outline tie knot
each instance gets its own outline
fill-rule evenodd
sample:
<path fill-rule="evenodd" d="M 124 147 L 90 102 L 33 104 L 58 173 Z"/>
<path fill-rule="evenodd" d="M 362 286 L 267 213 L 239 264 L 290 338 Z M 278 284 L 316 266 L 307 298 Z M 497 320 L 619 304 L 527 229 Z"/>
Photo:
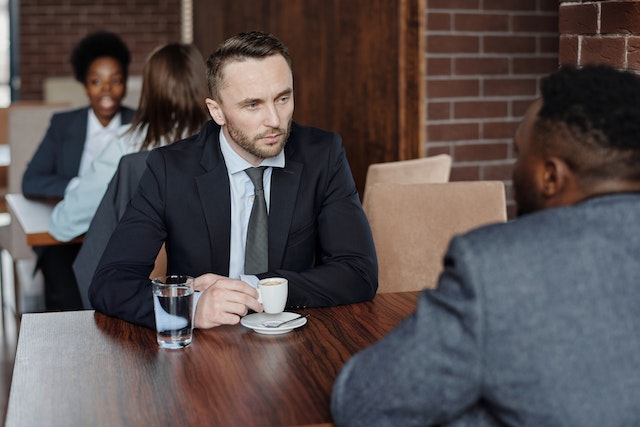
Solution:
<path fill-rule="evenodd" d="M 249 168 L 244 170 L 247 174 L 251 180 L 256 190 L 263 190 L 263 174 L 266 167 L 262 166 L 260 167 L 255 167 Z"/>

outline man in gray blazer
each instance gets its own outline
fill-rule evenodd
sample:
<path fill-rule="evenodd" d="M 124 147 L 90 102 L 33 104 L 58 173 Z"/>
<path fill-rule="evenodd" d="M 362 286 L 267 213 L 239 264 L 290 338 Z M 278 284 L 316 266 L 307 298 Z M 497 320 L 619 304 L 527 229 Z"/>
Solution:
<path fill-rule="evenodd" d="M 481 228 L 453 239 L 444 260 L 445 269 L 435 290 L 422 291 L 416 312 L 376 344 L 359 353 L 346 363 L 333 386 L 332 410 L 336 426 L 430 426 L 434 425 L 601 426 L 631 426 L 640 423 L 640 261 L 640 80 L 634 75 L 603 66 L 585 66 L 582 70 L 567 66 L 542 81 L 542 98 L 532 104 L 514 138 L 517 156 L 513 177 L 520 217 L 509 223 Z"/>

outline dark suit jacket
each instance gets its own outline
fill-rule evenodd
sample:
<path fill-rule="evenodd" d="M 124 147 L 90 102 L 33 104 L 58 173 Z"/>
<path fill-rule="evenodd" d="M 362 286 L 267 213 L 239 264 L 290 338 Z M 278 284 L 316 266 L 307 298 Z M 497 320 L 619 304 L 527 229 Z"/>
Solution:
<path fill-rule="evenodd" d="M 130 201 L 146 168 L 146 161 L 149 151 L 144 151 L 123 156 L 120 160 L 118 168 L 113 176 L 92 220 L 88 230 L 84 237 L 80 250 L 73 264 L 73 268 L 84 307 L 88 309 L 92 309 L 88 295 L 89 287 L 98 263 L 111 236 Z"/>
<path fill-rule="evenodd" d="M 25 170 L 22 181 L 22 191 L 25 196 L 62 198 L 66 187 L 70 180 L 78 175 L 82 153 L 84 149 L 87 129 L 87 117 L 89 106 L 74 110 L 58 113 L 53 115 L 47 131 L 37 150 Z M 120 107 L 122 124 L 130 123 L 135 111 L 126 107 Z"/>
<path fill-rule="evenodd" d="M 379 342 L 354 356 L 343 368 L 334 385 L 332 409 L 335 423 L 340 426 L 416 426 L 447 425 L 480 427 L 488 425 L 609 427 L 638 425 L 640 421 L 640 303 L 640 223 L 640 194 L 629 193 L 596 197 L 573 206 L 544 210 L 505 224 L 484 227 L 453 239 L 445 257 L 445 269 L 435 289 L 421 293 L 416 312 Z"/>
<path fill-rule="evenodd" d="M 197 276 L 209 272 L 228 276 L 230 249 L 230 195 L 228 173 L 219 145 L 220 127 L 210 120 L 194 137 L 151 151 L 147 162 L 148 166 L 136 193 L 109 242 L 94 276 L 89 294 L 92 306 L 101 312 L 150 327 L 155 325 L 149 276 L 160 246 L 166 241 L 169 273 Z M 269 271 L 258 277 L 282 276 L 288 278 L 290 284 L 288 307 L 325 306 L 357 302 L 373 298 L 377 289 L 377 262 L 370 227 L 363 211 L 339 135 L 294 123 L 285 150 L 286 168 L 274 168 L 272 176 L 269 221 Z"/>

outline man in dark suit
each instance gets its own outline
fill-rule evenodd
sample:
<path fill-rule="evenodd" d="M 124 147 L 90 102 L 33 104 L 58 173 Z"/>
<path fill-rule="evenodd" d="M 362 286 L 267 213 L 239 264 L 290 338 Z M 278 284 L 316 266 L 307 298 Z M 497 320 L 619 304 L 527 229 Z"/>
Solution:
<path fill-rule="evenodd" d="M 377 264 L 371 232 L 362 208 L 339 135 L 293 123 L 293 79 L 290 59 L 286 47 L 276 38 L 266 33 L 252 32 L 232 37 L 222 44 L 207 61 L 210 96 L 205 102 L 214 121 L 206 123 L 199 134 L 151 152 L 137 191 L 110 240 L 95 273 L 89 292 L 90 302 L 98 311 L 149 327 L 155 324 L 149 275 L 161 244 L 166 243 L 169 273 L 196 275 L 196 287 L 199 291 L 195 316 L 195 327 L 208 328 L 223 324 L 235 324 L 250 310 L 262 312 L 256 289 L 248 284 L 258 278 L 280 276 L 289 279 L 288 308 L 344 304 L 372 299 L 377 289 Z M 265 166 L 263 182 L 268 210 L 268 262 L 263 271 L 246 272 L 244 266 L 248 224 L 254 197 L 254 186 L 245 170 L 258 166 Z"/>
<path fill-rule="evenodd" d="M 333 387 L 332 410 L 336 426 L 468 426 L 503 425 L 536 426 L 636 426 L 640 418 L 640 333 L 640 305 L 637 300 L 640 293 L 640 221 L 640 80 L 634 75 L 603 66 L 585 66 L 582 70 L 567 66 L 542 81 L 542 96 L 529 109 L 514 138 L 517 157 L 513 177 L 520 218 L 509 223 L 485 227 L 453 239 L 444 260 L 445 268 L 436 289 L 421 293 L 416 312 L 380 341 L 355 356 L 345 364 Z"/>

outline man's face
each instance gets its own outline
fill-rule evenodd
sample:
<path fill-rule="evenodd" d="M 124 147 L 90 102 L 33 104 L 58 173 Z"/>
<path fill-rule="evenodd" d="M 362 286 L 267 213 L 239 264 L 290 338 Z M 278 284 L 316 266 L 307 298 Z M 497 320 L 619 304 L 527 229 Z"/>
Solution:
<path fill-rule="evenodd" d="M 289 135 L 294 107 L 293 96 L 293 77 L 287 61 L 280 55 L 274 55 L 259 59 L 249 59 L 231 62 L 224 67 L 224 83 L 219 92 L 220 101 L 207 99 L 207 105 L 214 120 L 221 126 L 230 145 L 238 154 L 253 165 L 259 164 L 262 159 L 277 156 L 284 147 Z"/>
<path fill-rule="evenodd" d="M 515 135 L 514 146 L 517 154 L 517 158 L 513 172 L 513 183 L 518 216 L 540 210 L 545 207 L 543 195 L 541 193 L 541 187 L 542 183 L 541 176 L 544 172 L 544 162 L 539 150 L 535 145 L 535 141 L 534 126 L 537 119 L 537 115 L 542 104 L 541 100 L 536 100 L 529 108 Z"/>

